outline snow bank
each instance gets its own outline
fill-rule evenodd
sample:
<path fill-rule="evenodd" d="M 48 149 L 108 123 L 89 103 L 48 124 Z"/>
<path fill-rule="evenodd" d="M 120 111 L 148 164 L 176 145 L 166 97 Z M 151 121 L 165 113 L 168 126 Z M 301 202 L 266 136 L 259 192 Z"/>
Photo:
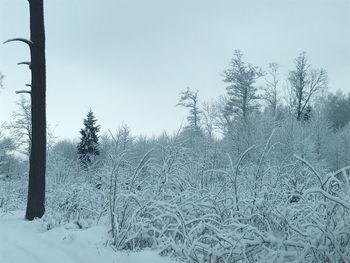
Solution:
<path fill-rule="evenodd" d="M 130 253 L 128 254 L 114 251 L 110 248 L 103 245 L 107 237 L 107 231 L 105 227 L 99 226 L 95 226 L 85 230 L 74 229 L 70 224 L 65 227 L 59 227 L 46 231 L 41 220 L 34 221 L 30 222 L 23 219 L 24 211 L 12 213 L 0 214 L 0 263 L 49 263 L 97 263 L 101 262 L 106 263 L 170 263 L 170 259 L 160 257 L 155 251 L 145 251 L 137 253 Z"/>

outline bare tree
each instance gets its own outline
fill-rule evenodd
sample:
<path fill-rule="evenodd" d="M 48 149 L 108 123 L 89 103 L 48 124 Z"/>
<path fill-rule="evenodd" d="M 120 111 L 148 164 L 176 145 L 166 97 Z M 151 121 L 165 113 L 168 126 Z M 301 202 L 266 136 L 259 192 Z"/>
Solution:
<path fill-rule="evenodd" d="M 20 101 L 17 102 L 18 110 L 12 113 L 12 122 L 6 127 L 11 131 L 11 135 L 15 140 L 18 151 L 28 156 L 30 156 L 32 140 L 32 134 L 31 111 L 31 107 L 29 99 L 21 97 Z"/>
<path fill-rule="evenodd" d="M 15 142 L 17 151 L 26 155 L 29 157 L 30 156 L 32 140 L 32 132 L 31 113 L 31 109 L 30 100 L 25 98 L 26 97 L 21 96 L 20 101 L 16 102 L 18 109 L 12 113 L 12 119 L 9 125 L 6 126 L 7 129 L 11 131 L 11 136 Z M 54 134 L 54 131 L 57 125 L 51 126 L 48 123 L 47 128 L 47 149 L 51 149 L 54 145 L 57 138 Z"/>
<path fill-rule="evenodd" d="M 218 106 L 218 102 L 217 101 L 209 100 L 211 101 L 204 102 L 202 105 L 202 116 L 204 128 L 209 137 L 213 138 L 214 133 L 218 128 L 218 119 L 220 114 L 220 110 Z"/>
<path fill-rule="evenodd" d="M 289 77 L 288 79 L 290 83 L 293 98 L 293 104 L 295 108 L 297 120 L 301 120 L 304 119 L 304 116 L 310 108 L 310 103 L 313 96 L 321 90 L 326 88 L 328 83 L 327 74 L 324 69 L 313 69 L 308 63 L 307 59 L 306 52 L 302 52 L 295 60 L 295 65 L 296 69 L 289 72 Z"/>
<path fill-rule="evenodd" d="M 268 104 L 268 108 L 270 108 L 273 116 L 275 116 L 278 102 L 278 89 L 279 81 L 278 72 L 279 66 L 277 63 L 273 62 L 268 65 L 268 69 L 266 79 L 266 83 L 265 87 L 263 87 L 264 92 L 262 97 Z"/>
<path fill-rule="evenodd" d="M 198 95 L 199 90 L 191 90 L 188 86 L 185 91 L 180 92 L 180 97 L 181 95 L 179 102 L 176 106 L 182 106 L 188 108 L 189 108 L 189 115 L 187 118 L 191 128 L 195 131 L 198 131 L 199 129 L 200 118 L 201 112 L 199 108 Z"/>
<path fill-rule="evenodd" d="M 31 88 L 31 90 L 18 91 L 17 93 L 28 93 L 31 97 L 32 140 L 32 144 L 30 158 L 28 196 L 26 214 L 26 219 L 31 220 L 42 217 L 45 211 L 45 181 L 46 159 L 46 70 L 45 47 L 44 11 L 44 0 L 28 0 L 29 4 L 30 18 L 30 39 L 16 38 L 5 41 L 5 43 L 9 42 L 18 41 L 25 43 L 29 46 L 31 55 L 31 61 L 17 63 L 28 65 L 31 72 L 31 84 L 25 85 Z"/>
<path fill-rule="evenodd" d="M 230 67 L 223 72 L 224 76 L 224 81 L 230 84 L 227 88 L 228 99 L 228 103 L 225 112 L 226 115 L 231 115 L 235 113 L 244 119 L 248 118 L 246 117 L 255 110 L 259 108 L 258 99 L 260 99 L 257 93 L 257 87 L 253 86 L 256 80 L 264 75 L 263 71 L 259 68 L 243 61 L 243 54 L 240 50 L 235 50 L 234 55 L 231 61 Z"/>

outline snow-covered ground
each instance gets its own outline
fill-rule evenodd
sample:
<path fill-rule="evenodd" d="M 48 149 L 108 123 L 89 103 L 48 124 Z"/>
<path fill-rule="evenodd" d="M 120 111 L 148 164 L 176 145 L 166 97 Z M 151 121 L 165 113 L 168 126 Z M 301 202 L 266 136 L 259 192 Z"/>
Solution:
<path fill-rule="evenodd" d="M 46 231 L 43 224 L 40 220 L 30 222 L 23 219 L 24 212 L 17 212 L 15 213 L 0 214 L 0 262 L 4 263 L 86 263 L 168 263 L 173 262 L 169 259 L 160 257 L 156 252 L 150 251 L 146 251 L 135 253 L 128 253 L 115 252 L 111 248 L 103 246 L 107 236 L 106 228 L 99 226 L 95 226 L 85 230 L 80 230 L 68 227 L 59 227 Z"/>

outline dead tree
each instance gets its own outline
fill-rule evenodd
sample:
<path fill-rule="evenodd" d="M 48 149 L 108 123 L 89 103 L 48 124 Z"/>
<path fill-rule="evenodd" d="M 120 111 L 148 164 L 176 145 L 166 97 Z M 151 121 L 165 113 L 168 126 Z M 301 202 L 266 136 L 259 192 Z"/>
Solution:
<path fill-rule="evenodd" d="M 30 40 L 22 38 L 17 38 L 8 40 L 4 43 L 15 41 L 25 42 L 30 47 L 31 58 L 31 62 L 20 62 L 20 64 L 28 65 L 31 71 L 31 84 L 25 85 L 31 88 L 31 90 L 18 91 L 17 93 L 28 93 L 31 97 L 32 135 L 32 146 L 30 156 L 29 181 L 27 206 L 25 218 L 29 220 L 42 217 L 45 211 L 45 181 L 46 159 L 46 73 L 45 50 L 44 8 L 43 0 L 28 0 L 30 11 Z"/>

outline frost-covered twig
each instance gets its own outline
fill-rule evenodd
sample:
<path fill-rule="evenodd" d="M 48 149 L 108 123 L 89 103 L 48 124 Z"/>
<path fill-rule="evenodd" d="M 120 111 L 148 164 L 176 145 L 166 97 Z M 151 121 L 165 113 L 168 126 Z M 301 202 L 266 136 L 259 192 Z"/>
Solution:
<path fill-rule="evenodd" d="M 319 193 L 321 194 L 328 199 L 337 203 L 347 209 L 350 210 L 350 205 L 349 205 L 345 202 L 339 198 L 332 195 L 328 193 L 321 189 L 313 188 L 311 189 L 309 189 L 304 192 L 304 195 L 307 195 L 313 193 Z"/>
<path fill-rule="evenodd" d="M 320 184 L 321 187 L 323 185 L 322 180 L 322 178 L 320 174 L 315 170 L 311 164 L 301 157 L 297 155 L 294 155 L 294 157 L 306 165 L 316 176 Z"/>
<path fill-rule="evenodd" d="M 235 169 L 234 182 L 235 198 L 236 210 L 238 211 L 239 209 L 238 204 L 239 200 L 237 184 L 238 173 L 239 171 L 239 166 L 245 155 L 250 151 L 255 148 L 255 144 L 247 149 L 246 150 L 240 157 L 236 165 Z M 232 159 L 230 158 L 231 169 L 233 170 L 233 168 Z"/>

